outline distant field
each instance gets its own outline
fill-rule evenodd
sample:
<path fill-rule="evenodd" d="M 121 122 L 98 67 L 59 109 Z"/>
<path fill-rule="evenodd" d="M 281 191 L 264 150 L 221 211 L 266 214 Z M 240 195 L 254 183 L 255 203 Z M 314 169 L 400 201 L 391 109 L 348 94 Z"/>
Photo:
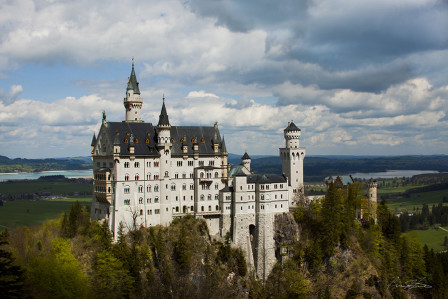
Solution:
<path fill-rule="evenodd" d="M 0 182 L 0 193 L 10 194 L 33 193 L 45 192 L 49 192 L 53 194 L 67 194 L 77 192 L 92 192 L 92 183 L 75 183 L 68 181 L 59 181 L 51 182 L 39 180 L 30 180 L 26 181 L 16 181 Z"/>
<path fill-rule="evenodd" d="M 444 196 L 448 196 L 448 190 L 436 190 L 438 191 L 433 191 L 410 194 L 412 195 L 408 198 L 387 199 L 386 203 L 387 205 L 393 212 L 404 211 L 413 212 L 415 208 L 420 210 L 423 204 L 426 203 L 431 208 L 432 205 L 441 203 Z M 448 205 L 448 203 L 444 203 L 444 205 Z"/>
<path fill-rule="evenodd" d="M 435 251 L 439 251 L 446 250 L 443 245 L 444 237 L 448 236 L 448 232 L 441 229 L 431 228 L 432 229 L 424 230 L 417 230 L 411 231 L 405 234 L 412 234 L 416 236 L 419 241 L 423 244 L 426 244 L 429 248 L 433 248 Z M 442 228 L 448 230 L 448 226 Z"/>
<path fill-rule="evenodd" d="M 12 228 L 19 226 L 30 226 L 41 225 L 44 221 L 57 218 L 61 216 L 63 212 L 69 211 L 71 206 L 74 202 L 79 201 L 82 206 L 87 206 L 90 211 L 91 196 L 89 197 L 73 197 L 65 199 L 32 201 L 30 200 L 19 200 L 11 202 L 4 202 L 4 206 L 0 206 L 0 231 L 5 227 Z"/>

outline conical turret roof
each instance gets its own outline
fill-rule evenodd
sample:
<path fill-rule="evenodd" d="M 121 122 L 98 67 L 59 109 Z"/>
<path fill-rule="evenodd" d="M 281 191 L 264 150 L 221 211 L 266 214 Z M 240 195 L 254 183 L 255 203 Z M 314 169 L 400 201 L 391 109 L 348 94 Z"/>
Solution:
<path fill-rule="evenodd" d="M 95 133 L 94 133 L 91 144 L 91 146 L 95 146 L 97 138 L 96 137 Z"/>
<path fill-rule="evenodd" d="M 225 142 L 224 135 L 222 139 L 221 149 L 221 153 L 227 153 L 227 151 Z"/>
<path fill-rule="evenodd" d="M 163 103 L 160 115 L 159 116 L 159 121 L 158 126 L 170 126 L 169 120 L 165 105 L 165 100 L 163 97 Z"/>
<path fill-rule="evenodd" d="M 250 159 L 251 159 L 247 153 L 246 151 L 245 153 L 241 159 L 243 160 Z"/>
<path fill-rule="evenodd" d="M 127 87 L 127 90 L 133 90 L 134 92 L 134 94 L 140 94 L 139 88 L 139 84 L 136 77 L 134 69 L 134 63 L 132 63 L 132 68 L 131 75 L 130 75 Z"/>

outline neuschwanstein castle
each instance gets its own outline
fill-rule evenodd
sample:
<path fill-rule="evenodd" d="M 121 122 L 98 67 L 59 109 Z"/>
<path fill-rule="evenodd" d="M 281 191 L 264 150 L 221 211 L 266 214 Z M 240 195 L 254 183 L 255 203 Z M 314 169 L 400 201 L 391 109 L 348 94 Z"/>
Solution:
<path fill-rule="evenodd" d="M 217 123 L 210 126 L 174 126 L 170 122 L 164 99 L 157 125 L 145 122 L 141 118 L 141 110 L 143 103 L 133 65 L 126 91 L 124 102 L 126 113 L 126 120 L 121 122 L 109 122 L 104 112 L 101 127 L 97 135 L 92 138 L 91 151 L 93 161 L 94 191 L 91 213 L 92 219 L 107 221 L 115 239 L 120 223 L 127 229 L 135 225 L 142 226 L 169 225 L 174 218 L 191 214 L 206 221 L 211 235 L 222 237 L 229 233 L 234 245 L 242 248 L 245 253 L 249 266 L 253 266 L 259 278 L 266 278 L 275 263 L 274 222 L 275 215 L 287 212 L 294 206 L 297 195 L 303 192 L 303 160 L 305 156 L 305 149 L 299 147 L 301 131 L 293 122 L 289 122 L 284 130 L 285 146 L 280 149 L 283 175 L 254 174 L 251 170 L 251 159 L 246 152 L 242 158 L 240 165 L 230 165 L 227 160 L 228 154 L 224 139 L 220 134 Z"/>

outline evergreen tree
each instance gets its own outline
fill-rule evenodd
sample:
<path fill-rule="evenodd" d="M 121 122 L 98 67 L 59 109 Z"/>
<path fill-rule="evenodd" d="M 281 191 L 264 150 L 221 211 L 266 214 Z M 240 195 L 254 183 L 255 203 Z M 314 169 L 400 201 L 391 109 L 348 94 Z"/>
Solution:
<path fill-rule="evenodd" d="M 0 234 L 0 298 L 21 298 L 23 295 L 23 277 L 24 271 L 20 266 L 14 265 L 14 259 L 11 252 L 10 252 L 5 248 L 9 243 L 9 233 L 7 229 Z"/>

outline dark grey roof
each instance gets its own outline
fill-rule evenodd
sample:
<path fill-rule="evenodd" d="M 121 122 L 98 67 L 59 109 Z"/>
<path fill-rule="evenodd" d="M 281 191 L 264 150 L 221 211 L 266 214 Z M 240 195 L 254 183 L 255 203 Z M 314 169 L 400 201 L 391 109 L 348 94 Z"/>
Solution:
<path fill-rule="evenodd" d="M 288 126 L 288 127 L 283 130 L 285 131 L 302 131 L 291 121 Z"/>
<path fill-rule="evenodd" d="M 159 121 L 158 126 L 169 126 L 169 120 L 165 105 L 165 102 L 163 98 L 163 103 L 160 115 L 159 116 Z"/>
<path fill-rule="evenodd" d="M 226 185 L 223 189 L 222 189 L 219 191 L 226 192 L 233 192 L 233 189 L 235 188 L 231 187 L 230 187 Z"/>
<path fill-rule="evenodd" d="M 95 146 L 96 144 L 96 139 L 97 141 L 96 137 L 95 133 L 94 133 L 91 144 L 91 146 Z"/>
<path fill-rule="evenodd" d="M 133 137 L 134 149 L 134 154 L 137 155 L 160 156 L 156 148 L 156 131 L 153 125 L 149 123 L 114 122 L 109 122 L 107 127 L 109 136 L 114 140 L 114 145 L 120 145 L 120 155 L 130 155 L 129 148 L 131 141 L 131 136 Z"/>
<path fill-rule="evenodd" d="M 251 159 L 247 153 L 246 151 L 245 153 L 241 159 L 243 160 L 250 159 Z"/>
<path fill-rule="evenodd" d="M 131 137 L 133 137 L 134 147 L 134 155 L 140 155 L 159 156 L 157 148 L 157 135 L 156 128 L 150 123 L 118 122 L 108 122 L 106 128 L 111 140 L 113 140 L 115 145 L 120 145 L 120 155 L 129 155 L 129 146 L 131 143 Z M 198 145 L 199 155 L 215 155 L 213 144 L 213 140 L 215 133 L 215 128 L 212 126 L 208 127 L 202 126 L 172 126 L 170 130 L 172 149 L 172 156 L 179 156 L 184 155 L 182 147 L 184 144 L 187 145 L 187 154 L 190 155 L 194 154 L 192 138 Z M 219 143 L 221 143 L 219 132 L 218 133 Z"/>
<path fill-rule="evenodd" d="M 247 176 L 247 183 L 257 183 L 261 184 L 268 183 L 286 183 L 287 181 L 285 177 L 273 174 L 252 174 Z"/>
<path fill-rule="evenodd" d="M 137 80 L 134 69 L 134 63 L 132 63 L 132 69 L 130 77 L 128 83 L 127 90 L 133 89 L 131 90 L 133 90 L 135 94 L 140 94 L 139 88 L 139 84 L 137 81 Z"/>
<path fill-rule="evenodd" d="M 182 146 L 183 145 L 182 141 L 188 145 L 187 150 L 187 154 L 193 154 L 193 144 L 196 143 L 198 144 L 198 148 L 199 154 L 204 155 L 212 155 L 216 154 L 213 147 L 213 140 L 215 136 L 215 129 L 213 126 L 209 127 L 203 126 L 172 126 L 170 131 L 172 142 L 172 155 L 183 155 Z M 217 138 L 218 143 L 221 143 L 220 135 L 218 130 Z"/>
<path fill-rule="evenodd" d="M 221 149 L 221 153 L 227 153 L 227 149 L 226 148 L 224 136 L 223 136 L 222 140 Z"/>

